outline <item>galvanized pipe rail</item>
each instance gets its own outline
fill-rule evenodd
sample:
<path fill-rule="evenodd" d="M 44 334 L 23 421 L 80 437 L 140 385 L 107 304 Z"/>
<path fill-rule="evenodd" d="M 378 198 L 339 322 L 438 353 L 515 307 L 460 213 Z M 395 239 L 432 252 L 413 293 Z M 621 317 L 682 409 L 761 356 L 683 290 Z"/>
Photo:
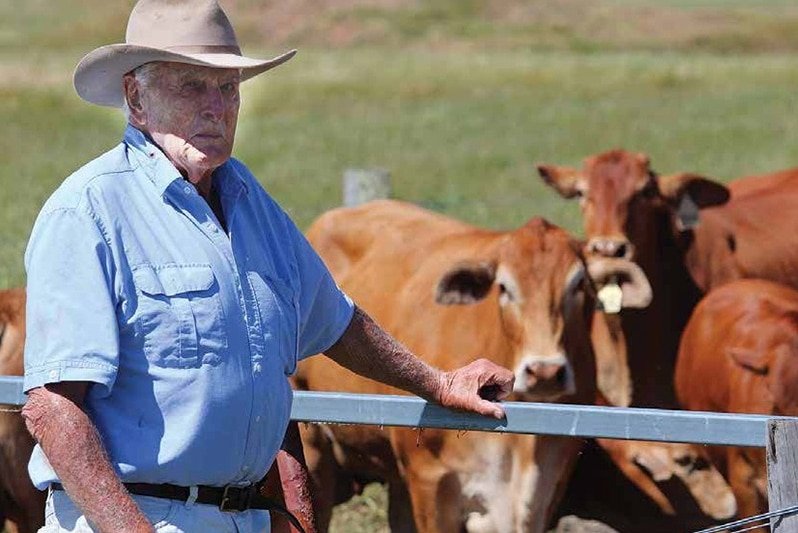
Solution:
<path fill-rule="evenodd" d="M 374 395 L 296 391 L 291 416 L 296 421 L 341 424 L 364 424 L 382 426 L 420 427 L 450 429 L 465 431 L 487 431 L 511 433 L 559 435 L 588 438 L 593 437 L 630 440 L 766 447 L 768 440 L 768 422 L 775 419 L 769 416 L 704 412 L 523 402 L 505 402 L 506 419 L 499 421 L 473 414 L 451 411 L 416 397 L 395 395 Z M 0 404 L 21 405 L 25 402 L 21 377 L 0 376 Z"/>

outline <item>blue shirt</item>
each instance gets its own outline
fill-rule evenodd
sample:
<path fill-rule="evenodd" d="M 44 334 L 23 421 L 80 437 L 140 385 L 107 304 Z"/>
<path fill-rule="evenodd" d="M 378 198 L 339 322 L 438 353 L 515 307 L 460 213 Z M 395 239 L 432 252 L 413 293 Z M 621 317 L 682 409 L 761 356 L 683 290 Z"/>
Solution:
<path fill-rule="evenodd" d="M 47 201 L 36 220 L 25 255 L 27 275 L 27 333 L 25 349 L 25 390 L 60 381 L 91 381 L 85 405 L 123 482 L 220 485 L 256 482 L 265 475 L 281 444 L 290 414 L 292 395 L 288 380 L 300 359 L 327 349 L 339 339 L 352 317 L 353 303 L 335 284 L 325 266 L 296 227 L 241 162 L 231 159 L 216 170 L 213 177 L 228 225 L 226 234 L 208 205 L 155 145 L 137 129 L 128 126 L 122 143 L 72 174 Z M 58 479 L 38 445 L 28 465 L 32 480 L 39 489 Z"/>

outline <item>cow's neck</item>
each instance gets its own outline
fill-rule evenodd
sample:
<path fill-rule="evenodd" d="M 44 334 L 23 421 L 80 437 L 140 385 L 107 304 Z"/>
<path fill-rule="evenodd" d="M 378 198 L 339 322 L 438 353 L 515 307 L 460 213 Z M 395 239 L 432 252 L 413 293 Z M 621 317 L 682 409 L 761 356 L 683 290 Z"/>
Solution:
<path fill-rule="evenodd" d="M 628 233 L 636 251 L 636 260 L 648 277 L 654 296 L 652 302 L 646 309 L 623 310 L 623 324 L 628 346 L 629 362 L 633 383 L 633 406 L 671 408 L 677 406 L 671 377 L 674 369 L 680 336 L 691 313 L 700 298 L 700 294 L 685 265 L 683 251 L 673 234 L 669 213 L 663 210 L 644 212 L 645 206 L 640 206 L 639 211 L 630 218 Z"/>

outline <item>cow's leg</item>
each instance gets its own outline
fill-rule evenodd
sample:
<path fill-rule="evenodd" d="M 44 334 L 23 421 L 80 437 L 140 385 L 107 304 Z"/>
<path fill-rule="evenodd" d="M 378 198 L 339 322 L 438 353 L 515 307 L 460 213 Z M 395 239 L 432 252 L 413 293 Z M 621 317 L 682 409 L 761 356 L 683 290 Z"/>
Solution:
<path fill-rule="evenodd" d="M 761 457 L 762 465 L 757 464 L 757 457 L 744 448 L 735 447 L 729 449 L 729 482 L 736 496 L 738 505 L 738 515 L 743 518 L 768 511 L 767 504 L 766 487 L 762 488 L 761 472 L 764 468 L 764 452 Z"/>
<path fill-rule="evenodd" d="M 464 529 L 461 500 L 462 490 L 454 473 L 450 472 L 427 448 L 417 445 L 415 432 L 398 431 L 394 435 L 399 438 L 394 440 L 397 452 L 397 460 L 405 480 L 416 528 L 419 533 L 461 533 Z"/>
<path fill-rule="evenodd" d="M 388 520 L 391 533 L 417 533 L 413 517 L 412 507 L 410 495 L 404 482 L 398 480 L 388 484 Z"/>

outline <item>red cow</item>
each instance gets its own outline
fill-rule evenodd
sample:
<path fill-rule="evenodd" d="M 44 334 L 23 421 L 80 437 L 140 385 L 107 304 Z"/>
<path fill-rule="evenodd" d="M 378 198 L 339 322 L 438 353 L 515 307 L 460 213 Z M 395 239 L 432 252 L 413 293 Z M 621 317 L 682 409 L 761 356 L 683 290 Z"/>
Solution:
<path fill-rule="evenodd" d="M 678 397 L 686 408 L 705 411 L 798 416 L 798 290 L 766 280 L 746 279 L 731 282 L 711 291 L 698 305 L 688 323 L 683 335 L 676 367 L 675 384 Z M 768 512 L 765 448 L 719 447 L 712 452 L 726 473 L 737 498 L 741 515 L 747 516 Z"/>
<path fill-rule="evenodd" d="M 44 507 L 46 494 L 37 490 L 30 481 L 27 466 L 34 444 L 33 440 L 26 428 L 21 416 L 14 406 L 0 405 L 0 516 L 9 520 L 6 524 L 10 532 L 33 533 L 44 525 Z M 23 372 L 23 356 L 25 333 L 25 309 L 26 297 L 24 288 L 17 288 L 0 291 L 0 375 L 22 376 Z"/>
<path fill-rule="evenodd" d="M 732 280 L 743 278 L 758 278 L 767 279 L 798 288 L 798 249 L 794 245 L 794 237 L 798 231 L 798 216 L 794 216 L 792 208 L 798 201 L 798 169 L 790 169 L 770 174 L 744 177 L 733 180 L 727 185 L 731 195 L 727 203 L 701 211 L 701 222 L 692 230 L 692 242 L 688 241 L 685 253 L 685 263 L 693 279 L 704 292 Z"/>
<path fill-rule="evenodd" d="M 538 218 L 513 231 L 489 231 L 398 201 L 381 201 L 354 208 L 341 208 L 324 214 L 308 229 L 308 236 L 343 289 L 397 339 L 438 368 L 451 369 L 482 355 L 516 371 L 515 400 L 593 403 L 595 396 L 595 369 L 589 334 L 595 296 L 593 285 L 613 276 L 621 280 L 625 305 L 646 305 L 650 294 L 639 269 L 631 263 L 617 260 L 585 267 L 580 248 L 566 232 Z M 389 484 L 389 521 L 393 532 L 447 533 L 503 531 L 539 533 L 545 531 L 582 441 L 567 437 L 455 432 L 442 430 L 310 425 L 305 430 L 305 449 L 314 479 L 317 514 L 325 531 L 332 504 L 346 500 L 362 483 L 379 480 Z M 313 357 L 301 363 L 295 380 L 299 389 L 369 393 L 399 392 L 350 373 L 324 358 Z"/>
<path fill-rule="evenodd" d="M 695 236 L 710 224 L 704 214 L 726 203 L 731 195 L 725 186 L 697 175 L 684 173 L 671 176 L 659 176 L 652 171 L 647 156 L 614 149 L 586 159 L 582 169 L 540 164 L 537 169 L 544 181 L 566 198 L 578 198 L 582 209 L 587 255 L 633 258 L 644 270 L 655 294 L 652 304 L 644 309 L 623 311 L 620 316 L 626 340 L 633 392 L 632 406 L 677 409 L 672 377 L 681 333 L 702 292 L 688 269 L 687 251 L 706 240 L 714 245 L 719 241 Z M 689 530 L 708 517 L 722 521 L 735 512 L 733 497 L 718 499 L 719 488 L 716 483 L 700 483 L 696 477 L 705 475 L 710 465 L 704 447 L 648 443 L 644 449 L 638 449 L 636 444 L 598 440 L 599 444 L 622 472 L 639 476 L 633 482 L 657 502 L 664 513 L 671 514 Z M 669 457 L 670 465 L 663 469 L 671 475 L 651 475 L 652 480 L 660 477 L 682 479 L 693 500 L 656 492 L 650 481 L 646 483 L 645 474 L 652 473 L 646 464 L 663 466 L 662 459 Z M 634 509 L 617 497 L 622 491 L 605 491 L 600 497 L 606 500 L 600 519 L 611 522 L 607 515 L 614 511 L 615 520 L 635 522 Z M 589 461 L 584 461 L 575 477 L 574 492 L 589 494 L 594 488 Z M 725 259 L 735 259 L 734 254 L 725 254 Z M 585 480 L 580 490 L 578 480 Z"/>

